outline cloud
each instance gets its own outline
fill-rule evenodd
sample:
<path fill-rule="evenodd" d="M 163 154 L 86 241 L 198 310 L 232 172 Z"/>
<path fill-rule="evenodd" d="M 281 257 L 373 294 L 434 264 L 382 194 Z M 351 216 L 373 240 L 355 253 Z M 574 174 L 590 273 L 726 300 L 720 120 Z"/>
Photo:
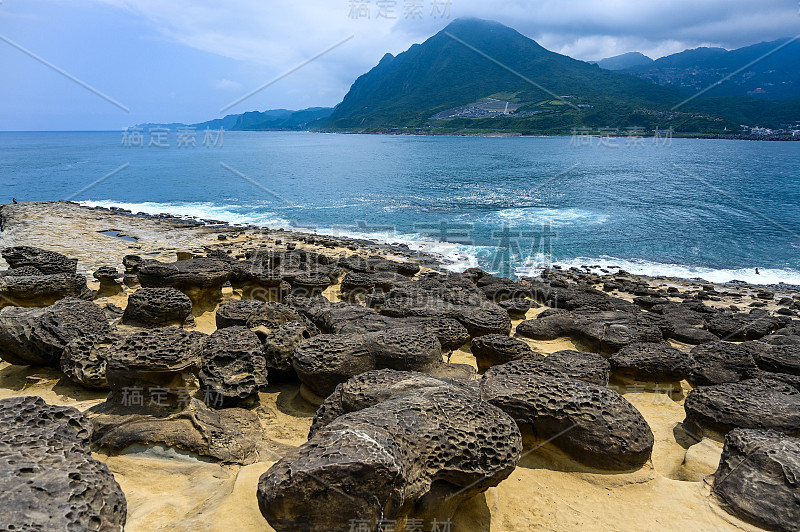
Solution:
<path fill-rule="evenodd" d="M 227 91 L 238 91 L 242 89 L 242 84 L 238 82 L 227 79 L 221 79 L 217 80 L 211 80 L 211 86 L 216 89 Z"/>

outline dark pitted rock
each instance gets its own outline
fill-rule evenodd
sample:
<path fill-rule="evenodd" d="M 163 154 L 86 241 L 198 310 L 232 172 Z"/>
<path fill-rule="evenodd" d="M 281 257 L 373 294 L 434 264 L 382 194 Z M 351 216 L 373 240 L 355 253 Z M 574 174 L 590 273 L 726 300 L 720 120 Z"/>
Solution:
<path fill-rule="evenodd" d="M 497 304 L 508 312 L 510 316 L 519 318 L 524 317 L 527 312 L 532 308 L 537 308 L 541 305 L 530 299 L 524 298 L 514 298 L 501 301 Z"/>
<path fill-rule="evenodd" d="M 354 292 L 369 293 L 374 289 L 382 291 L 388 291 L 395 286 L 408 281 L 407 277 L 395 272 L 378 272 L 370 273 L 349 271 L 342 280 L 340 287 L 343 294 L 348 294 Z"/>
<path fill-rule="evenodd" d="M 691 345 L 698 345 L 709 342 L 718 341 L 719 337 L 706 329 L 708 320 L 715 316 L 716 310 L 710 307 L 706 307 L 701 301 L 687 300 L 680 303 L 671 302 L 655 305 L 649 310 L 653 313 L 662 315 L 671 327 L 671 331 L 664 336 Z"/>
<path fill-rule="evenodd" d="M 776 430 L 794 436 L 800 435 L 800 392 L 786 383 L 770 379 L 758 378 L 743 381 L 696 388 L 689 393 L 685 401 L 686 419 L 683 423 L 689 431 L 697 433 L 708 432 L 712 435 L 725 434 L 735 428 L 764 429 Z"/>
<path fill-rule="evenodd" d="M 12 364 L 42 366 L 60 368 L 60 359 L 67 344 L 76 338 L 107 334 L 111 329 L 103 310 L 93 303 L 71 298 L 65 298 L 48 307 L 36 308 L 6 307 L 0 311 L 0 358 Z"/>
<path fill-rule="evenodd" d="M 439 341 L 443 350 L 451 351 L 459 348 L 470 340 L 470 335 L 467 329 L 461 323 L 454 319 L 434 317 L 424 318 L 412 318 L 399 319 L 394 326 L 402 327 L 411 326 L 418 327 L 435 335 Z"/>
<path fill-rule="evenodd" d="M 201 369 L 199 375 L 200 389 L 211 398 L 214 407 L 230 407 L 256 397 L 259 391 L 267 386 L 268 371 L 261 341 L 255 333 L 244 327 L 237 326 L 217 330 L 203 341 L 201 355 Z"/>
<path fill-rule="evenodd" d="M 800 444 L 800 440 L 775 431 L 736 429 L 727 434 L 719 466 L 714 475 L 713 492 L 726 510 L 743 519 L 766 529 L 786 531 L 800 531 Z"/>
<path fill-rule="evenodd" d="M 136 274 L 141 266 L 150 260 L 142 258 L 141 256 L 137 255 L 130 254 L 123 257 L 122 263 L 125 269 L 126 273 L 132 274 Z"/>
<path fill-rule="evenodd" d="M 236 326 L 246 326 L 249 317 L 263 306 L 265 302 L 251 299 L 245 299 L 241 300 L 232 300 L 224 303 L 217 309 L 215 317 L 216 323 L 216 327 L 219 329 Z"/>
<path fill-rule="evenodd" d="M 0 400 L 0 493 L 4 502 L 0 507 L 0 525 L 5 530 L 85 530 L 122 531 L 126 521 L 127 509 L 125 496 L 106 465 L 93 458 L 89 442 L 92 425 L 76 408 L 50 405 L 38 397 L 26 396 Z"/>
<path fill-rule="evenodd" d="M 541 376 L 579 380 L 600 386 L 604 386 L 608 384 L 610 369 L 609 362 L 599 355 L 577 351 L 566 350 L 553 353 L 546 356 L 536 355 L 494 366 L 486 372 L 485 377 L 499 378 L 504 375 Z"/>
<path fill-rule="evenodd" d="M 107 364 L 106 375 L 111 392 L 107 402 L 125 406 L 131 406 L 131 396 L 134 389 L 147 396 L 155 390 L 159 391 L 159 401 L 152 406 L 159 408 L 170 408 L 182 402 L 181 391 L 191 387 L 200 366 L 202 345 L 207 335 L 196 331 L 188 331 L 174 327 L 167 327 L 147 330 L 135 333 L 113 344 L 107 352 Z"/>
<path fill-rule="evenodd" d="M 761 339 L 761 341 L 775 345 L 800 345 L 800 326 L 796 325 L 788 325 Z"/>
<path fill-rule="evenodd" d="M 125 324 L 145 327 L 173 325 L 182 326 L 188 322 L 193 322 L 192 313 L 192 300 L 182 292 L 174 288 L 141 288 L 128 297 L 128 302 L 122 320 Z"/>
<path fill-rule="evenodd" d="M 373 256 L 368 258 L 358 255 L 353 255 L 339 260 L 339 266 L 348 270 L 358 272 L 395 272 L 407 276 L 412 276 L 416 274 L 420 271 L 420 266 L 415 263 L 390 260 L 379 256 Z"/>
<path fill-rule="evenodd" d="M 338 385 L 333 393 L 325 399 L 316 412 L 309 434 L 309 440 L 321 429 L 342 415 L 350 412 L 354 412 L 373 406 L 391 398 L 408 392 L 425 388 L 432 388 L 446 386 L 452 386 L 475 393 L 474 389 L 467 383 L 461 381 L 436 377 L 427 374 L 411 371 L 400 371 L 389 369 L 373 370 L 357 375 Z"/>
<path fill-rule="evenodd" d="M 50 305 L 61 299 L 68 297 L 90 300 L 94 297 L 94 292 L 88 288 L 86 278 L 82 275 L 78 274 L 58 273 L 60 274 L 34 275 L 8 275 L 0 277 L 0 308 L 12 305 L 30 307 L 40 307 Z"/>
<path fill-rule="evenodd" d="M 32 266 L 36 268 L 41 272 L 45 274 L 58 274 L 62 273 L 71 274 L 75 274 L 77 270 L 77 259 L 71 259 L 60 253 L 29 246 L 16 246 L 4 248 L 0 254 L 12 269 L 28 266 Z"/>
<path fill-rule="evenodd" d="M 690 356 L 673 347 L 668 343 L 635 343 L 624 348 L 609 358 L 611 369 L 614 374 L 647 381 L 663 382 L 668 381 L 679 381 L 686 378 L 690 374 L 692 367 L 692 360 Z"/>
<path fill-rule="evenodd" d="M 551 313 L 542 313 L 535 319 L 525 321 L 517 326 L 516 331 L 519 335 L 537 340 L 551 340 L 566 336 L 585 345 L 587 350 L 598 353 L 610 355 L 631 344 L 643 342 L 661 342 L 663 338 L 661 328 L 664 324 L 657 315 L 639 312 L 603 311 L 587 311 L 558 311 Z"/>
<path fill-rule="evenodd" d="M 777 345 L 765 344 L 766 348 L 757 350 L 753 353 L 753 357 L 758 367 L 767 372 L 782 373 L 800 376 L 800 345 Z"/>
<path fill-rule="evenodd" d="M 194 304 L 203 303 L 201 304 L 216 303 L 221 297 L 221 288 L 231 278 L 231 269 L 227 262 L 206 258 L 197 258 L 173 263 L 147 262 L 139 266 L 137 276 L 142 286 L 150 288 L 161 288 L 170 287 L 175 288 L 183 292 L 191 298 Z"/>
<path fill-rule="evenodd" d="M 72 381 L 84 387 L 92 389 L 104 389 L 108 388 L 106 372 L 109 348 L 121 339 L 120 335 L 114 331 L 107 334 L 88 336 L 77 338 L 67 344 L 62 354 L 60 363 L 62 372 Z"/>
<path fill-rule="evenodd" d="M 702 386 L 733 382 L 755 378 L 760 373 L 754 357 L 758 353 L 765 351 L 770 347 L 766 344 L 754 341 L 741 343 L 721 342 L 712 342 L 693 348 L 691 352 L 692 366 L 689 379 L 693 384 Z"/>
<path fill-rule="evenodd" d="M 23 266 L 18 268 L 8 270 L 0 272 L 0 277 L 11 276 L 39 276 L 44 275 L 40 270 L 33 266 Z"/>
<path fill-rule="evenodd" d="M 757 340 L 768 335 L 780 326 L 780 319 L 765 313 L 756 313 L 749 314 L 739 313 L 735 314 L 721 313 L 714 317 L 708 321 L 708 330 L 724 340 L 738 341 L 751 340 Z"/>
<path fill-rule="evenodd" d="M 267 367 L 271 376 L 280 379 L 292 378 L 295 374 L 292 364 L 295 350 L 301 342 L 319 333 L 316 329 L 309 329 L 306 324 L 298 322 L 288 322 L 275 329 L 269 334 L 261 338 L 262 345 Z"/>
<path fill-rule="evenodd" d="M 303 296 L 310 297 L 321 293 L 334 283 L 329 276 L 329 275 L 322 271 L 306 271 L 295 276 L 291 283 L 293 288 L 293 292 Z"/>
<path fill-rule="evenodd" d="M 291 322 L 298 322 L 304 324 L 311 333 L 318 334 L 316 326 L 304 315 L 291 306 L 279 303 L 269 302 L 263 304 L 247 318 L 246 326 L 255 332 L 262 338 L 270 334 L 281 326 Z"/>
<path fill-rule="evenodd" d="M 101 450 L 112 455 L 119 454 L 132 445 L 162 444 L 225 463 L 245 465 L 254 463 L 258 458 L 259 447 L 263 434 L 257 414 L 241 408 L 211 409 L 204 403 L 187 394 L 184 407 L 156 414 L 146 407 L 125 407 L 107 402 L 89 410 L 94 428 L 91 442 Z"/>
<path fill-rule="evenodd" d="M 481 398 L 498 407 L 513 417 L 520 426 L 529 426 L 536 438 L 548 441 L 583 464 L 607 470 L 627 470 L 641 467 L 650 459 L 655 438 L 649 426 L 638 410 L 619 394 L 607 388 L 572 379 L 535 375 L 504 374 L 493 371 L 503 366 L 496 366 L 490 375 L 484 375 L 480 385 Z M 507 364 L 526 363 L 526 359 Z"/>
<path fill-rule="evenodd" d="M 670 303 L 670 300 L 666 298 L 650 296 L 640 296 L 633 299 L 634 303 L 647 310 L 651 309 L 657 305 L 666 304 Z"/>
<path fill-rule="evenodd" d="M 490 304 L 479 307 L 466 307 L 462 310 L 454 317 L 466 327 L 471 337 L 476 337 L 488 334 L 509 334 L 512 326 L 508 312 L 497 305 Z"/>
<path fill-rule="evenodd" d="M 477 362 L 478 371 L 483 372 L 496 365 L 505 363 L 514 360 L 530 357 L 536 357 L 537 355 L 528 344 L 523 341 L 505 335 L 489 334 L 472 339 L 470 349 Z"/>
<path fill-rule="evenodd" d="M 450 387 L 410 391 L 364 409 L 344 415 L 322 428 L 307 442 L 280 460 L 260 478 L 257 495 L 261 512 L 273 528 L 280 530 L 302 530 L 313 532 L 349 529 L 354 519 L 374 523 L 382 519 L 403 520 L 409 515 L 429 521 L 435 516 L 439 521 L 451 518 L 459 504 L 497 484 L 510 475 L 519 460 L 521 437 L 513 420 L 498 409 L 478 399 L 475 394 Z"/>
<path fill-rule="evenodd" d="M 318 396 L 326 397 L 332 393 L 337 385 L 360 373 L 374 369 L 382 369 L 413 370 L 427 372 L 443 364 L 440 344 L 434 335 L 416 327 L 390 329 L 374 333 L 349 335 L 319 335 L 303 342 L 295 349 L 293 366 L 298 376 L 305 386 Z"/>
<path fill-rule="evenodd" d="M 118 271 L 115 267 L 111 266 L 102 266 L 93 272 L 93 277 L 102 283 L 115 283 L 123 277 L 123 274 Z"/>

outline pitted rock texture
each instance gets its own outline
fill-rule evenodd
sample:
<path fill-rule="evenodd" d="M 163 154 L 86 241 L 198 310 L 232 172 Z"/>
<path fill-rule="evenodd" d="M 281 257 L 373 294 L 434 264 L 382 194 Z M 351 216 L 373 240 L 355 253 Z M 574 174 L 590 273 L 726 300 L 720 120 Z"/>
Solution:
<path fill-rule="evenodd" d="M 359 411 L 410 391 L 447 386 L 454 387 L 477 394 L 476 388 L 466 382 L 450 379 L 437 377 L 413 371 L 400 371 L 389 369 L 373 370 L 357 375 L 338 385 L 333 393 L 325 399 L 316 412 L 309 434 L 309 440 L 321 429 L 337 418 L 346 413 Z"/>
<path fill-rule="evenodd" d="M 412 262 L 403 262 L 390 260 L 379 256 L 373 256 L 366 258 L 359 255 L 353 255 L 339 260 L 339 266 L 348 270 L 356 272 L 395 272 L 407 276 L 412 276 L 416 274 L 420 271 L 420 266 Z"/>
<path fill-rule="evenodd" d="M 306 317 L 291 306 L 279 303 L 264 303 L 254 312 L 250 314 L 246 322 L 246 326 L 258 334 L 262 339 L 284 325 L 291 322 L 297 322 L 302 324 L 307 328 L 310 333 L 317 334 L 318 331 L 315 325 Z"/>
<path fill-rule="evenodd" d="M 35 267 L 44 274 L 58 274 L 62 273 L 73 274 L 77 272 L 77 259 L 71 259 L 60 253 L 29 246 L 16 246 L 4 248 L 0 253 L 9 266 L 13 269 L 29 266 Z"/>
<path fill-rule="evenodd" d="M 688 379 L 694 384 L 704 386 L 732 382 L 736 382 L 757 377 L 760 372 L 753 355 L 769 349 L 769 345 L 759 342 L 750 342 L 736 343 L 719 341 L 707 343 L 692 349 L 691 354 L 693 365 Z"/>
<path fill-rule="evenodd" d="M 520 340 L 505 335 L 489 334 L 472 339 L 470 348 L 472 353 L 476 360 L 479 372 L 483 372 L 493 366 L 511 361 L 529 357 L 535 357 L 537 355 L 528 344 Z"/>
<path fill-rule="evenodd" d="M 579 380 L 600 386 L 607 386 L 610 373 L 610 363 L 600 355 L 578 351 L 563 350 L 545 356 L 537 355 L 494 366 L 487 371 L 485 376 L 499 378 L 504 375 L 546 376 Z"/>
<path fill-rule="evenodd" d="M 200 387 L 204 394 L 210 395 L 213 406 L 224 407 L 233 406 L 247 399 L 256 397 L 258 392 L 267 386 L 268 373 L 261 342 L 256 334 L 244 327 L 230 327 L 216 331 L 203 341 L 201 355 L 201 369 L 199 375 Z"/>
<path fill-rule="evenodd" d="M 90 389 L 104 389 L 109 387 L 106 375 L 107 362 L 110 347 L 121 339 L 119 334 L 113 331 L 107 334 L 88 336 L 77 338 L 67 344 L 62 354 L 60 363 L 62 372 L 73 382 Z"/>
<path fill-rule="evenodd" d="M 142 288 L 130 295 L 122 320 L 125 324 L 149 327 L 149 326 L 182 325 L 192 316 L 192 301 L 187 295 L 174 288 Z"/>
<path fill-rule="evenodd" d="M 601 311 L 586 310 L 576 311 L 563 311 L 559 310 L 540 314 L 536 319 L 527 320 L 518 325 L 516 331 L 519 335 L 536 340 L 552 340 L 563 337 L 569 337 L 585 345 L 587 349 L 593 352 L 610 355 L 631 344 L 643 342 L 660 342 L 664 339 L 661 328 L 666 326 L 660 316 L 641 312 Z"/>
<path fill-rule="evenodd" d="M 293 291 L 306 296 L 311 296 L 315 294 L 320 294 L 326 289 L 334 283 L 328 274 L 323 271 L 313 270 L 300 273 L 293 278 L 292 283 Z"/>
<path fill-rule="evenodd" d="M 211 409 L 205 403 L 189 395 L 180 409 L 156 414 L 143 407 L 125 407 L 109 402 L 94 407 L 89 411 L 94 429 L 92 441 L 100 450 L 112 455 L 119 454 L 132 445 L 162 444 L 225 463 L 245 465 L 256 462 L 263 434 L 258 416 L 253 412 L 240 408 Z"/>
<path fill-rule="evenodd" d="M 294 321 L 284 324 L 261 338 L 266 366 L 271 374 L 279 378 L 288 378 L 294 375 L 294 370 L 292 364 L 295 350 L 300 343 L 317 334 L 315 329 L 310 330 L 306 324 Z"/>
<path fill-rule="evenodd" d="M 216 328 L 221 329 L 226 327 L 239 326 L 246 326 L 247 320 L 252 314 L 263 306 L 264 302 L 252 299 L 246 299 L 242 300 L 234 300 L 223 303 L 216 311 Z"/>
<path fill-rule="evenodd" d="M 4 502 L 0 506 L 0 527 L 4 530 L 87 530 L 122 531 L 126 521 L 127 509 L 125 496 L 106 465 L 92 458 L 89 440 L 93 425 L 77 410 L 70 407 L 48 405 L 42 398 L 27 396 L 0 400 L 0 496 Z"/>
<path fill-rule="evenodd" d="M 781 373 L 800 376 L 800 345 L 772 345 L 768 344 L 766 348 L 753 353 L 754 360 L 760 369 L 768 372 Z"/>
<path fill-rule="evenodd" d="M 9 307 L 0 310 L 0 358 L 12 364 L 40 366 L 60 368 L 60 359 L 67 344 L 74 339 L 89 336 L 107 334 L 111 329 L 109 323 L 102 309 L 93 303 L 72 298 L 65 298 L 46 308 L 31 308 Z"/>
<path fill-rule="evenodd" d="M 41 307 L 50 305 L 63 298 L 70 297 L 88 300 L 92 299 L 94 292 L 88 288 L 86 279 L 83 275 L 72 273 L 57 273 L 59 274 L 35 275 L 5 275 L 0 278 L 0 308 L 11 305 L 31 307 Z"/>
<path fill-rule="evenodd" d="M 800 531 L 800 461 L 800 440 L 775 431 L 736 429 L 727 434 L 719 467 L 714 475 L 713 492 L 726 510 L 743 519 L 764 528 L 785 531 Z"/>
<path fill-rule="evenodd" d="M 521 448 L 521 436 L 513 420 L 498 409 L 459 389 L 444 387 L 411 391 L 362 410 L 341 416 L 320 430 L 307 442 L 277 462 L 260 478 L 257 495 L 261 511 L 272 527 L 278 530 L 333 531 L 349 530 L 351 521 L 356 519 L 374 523 L 381 519 L 403 519 L 409 515 L 428 520 L 434 515 L 440 520 L 448 519 L 460 503 L 496 485 L 511 474 L 518 461 Z"/>
<path fill-rule="evenodd" d="M 690 432 L 723 435 L 736 428 L 774 430 L 795 436 L 800 436 L 800 391 L 784 382 L 771 379 L 758 378 L 737 382 L 695 388 L 687 396 L 685 401 L 686 419 L 684 423 Z"/>
<path fill-rule="evenodd" d="M 781 320 L 762 311 L 755 310 L 749 314 L 741 313 L 719 313 L 708 321 L 708 330 L 724 340 L 736 341 L 757 340 L 770 334 L 780 326 Z"/>
<path fill-rule="evenodd" d="M 611 369 L 614 374 L 627 376 L 647 381 L 663 382 L 668 381 L 680 381 L 688 376 L 692 367 L 692 360 L 688 354 L 684 353 L 673 347 L 668 343 L 638 343 L 627 346 L 609 358 Z"/>
<path fill-rule="evenodd" d="M 548 441 L 582 463 L 598 468 L 612 470 L 628 470 L 640 467 L 649 460 L 654 443 L 654 436 L 648 424 L 639 412 L 619 394 L 607 388 L 572 379 L 533 375 L 498 374 L 484 376 L 480 385 L 481 398 L 500 408 L 514 418 L 520 425 L 530 426 L 537 439 Z"/>
<path fill-rule="evenodd" d="M 202 344 L 207 336 L 203 333 L 170 327 L 147 330 L 135 333 L 113 344 L 107 352 L 107 367 L 106 372 L 108 384 L 111 390 L 108 401 L 120 405 L 130 405 L 131 392 L 136 388 L 148 398 L 153 390 L 164 391 L 162 403 L 160 394 L 157 407 L 175 406 L 180 400 L 181 391 L 190 387 L 199 369 Z"/>
<path fill-rule="evenodd" d="M 161 288 L 170 287 L 178 289 L 188 295 L 195 304 L 213 302 L 221 298 L 221 286 L 231 278 L 231 268 L 226 262 L 207 258 L 196 258 L 172 263 L 150 262 L 145 262 L 138 267 L 137 275 L 142 287 Z"/>
<path fill-rule="evenodd" d="M 323 397 L 330 395 L 338 384 L 346 381 L 351 377 L 373 369 L 382 369 L 411 370 L 428 372 L 443 365 L 441 347 L 435 336 L 419 328 L 410 327 L 393 329 L 362 335 L 319 335 L 303 342 L 295 349 L 293 366 L 302 383 L 317 395 Z"/>

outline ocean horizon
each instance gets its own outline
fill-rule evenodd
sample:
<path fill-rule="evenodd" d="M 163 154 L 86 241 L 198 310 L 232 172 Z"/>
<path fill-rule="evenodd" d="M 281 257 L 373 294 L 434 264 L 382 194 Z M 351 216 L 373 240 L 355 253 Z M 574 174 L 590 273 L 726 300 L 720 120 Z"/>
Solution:
<path fill-rule="evenodd" d="M 146 131 L 137 145 L 123 132 L 0 132 L 3 180 L 1 202 L 69 199 L 88 206 L 116 207 L 149 214 L 168 214 L 398 243 L 440 256 L 449 270 L 479 267 L 500 275 L 535 275 L 543 266 L 620 268 L 638 275 L 698 278 L 720 283 L 737 280 L 755 284 L 800 284 L 800 193 L 795 183 L 800 154 L 793 143 L 646 137 L 471 137 L 333 134 L 304 132 L 198 132 L 191 138 L 174 130 L 156 140 Z"/>

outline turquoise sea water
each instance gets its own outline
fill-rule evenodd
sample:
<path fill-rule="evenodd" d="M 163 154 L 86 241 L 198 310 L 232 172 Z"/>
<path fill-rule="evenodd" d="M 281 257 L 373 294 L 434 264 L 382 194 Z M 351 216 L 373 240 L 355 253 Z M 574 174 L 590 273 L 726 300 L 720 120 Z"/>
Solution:
<path fill-rule="evenodd" d="M 132 146 L 121 132 L 0 133 L 0 202 L 69 199 L 92 205 L 119 206 L 138 212 L 168 213 L 277 227 L 292 227 L 399 242 L 444 255 L 454 269 L 475 265 L 505 274 L 526 273 L 549 260 L 557 264 L 619 266 L 636 273 L 699 277 L 718 282 L 736 279 L 752 282 L 800 284 L 800 143 L 683 139 L 641 139 L 501 138 L 345 135 L 285 132 L 229 132 L 180 136 L 174 130 L 160 140 L 145 132 L 141 146 Z"/>

